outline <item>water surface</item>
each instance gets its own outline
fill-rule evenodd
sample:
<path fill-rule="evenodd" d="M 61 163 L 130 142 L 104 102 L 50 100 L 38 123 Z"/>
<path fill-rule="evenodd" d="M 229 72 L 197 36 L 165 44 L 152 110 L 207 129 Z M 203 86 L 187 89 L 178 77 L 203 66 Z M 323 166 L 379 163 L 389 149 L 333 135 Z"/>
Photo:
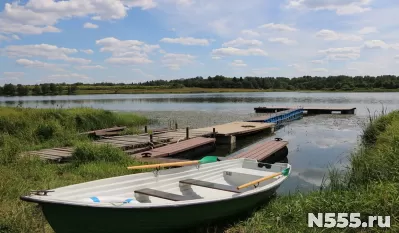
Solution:
<path fill-rule="evenodd" d="M 148 94 L 104 95 L 52 96 L 0 97 L 0 105 L 45 108 L 64 108 L 85 106 L 110 110 L 136 112 L 157 120 L 156 124 L 151 127 L 163 127 L 177 123 L 181 127 L 189 126 L 193 128 L 208 126 L 240 120 L 244 120 L 254 115 L 254 107 L 265 106 L 323 106 L 330 107 L 337 106 L 357 108 L 355 115 L 324 115 L 310 116 L 291 123 L 276 132 L 276 134 L 268 137 L 262 136 L 254 136 L 238 141 L 235 148 L 225 147 L 219 147 L 213 154 L 220 156 L 224 156 L 264 140 L 270 140 L 278 136 L 290 142 L 288 146 L 289 152 L 288 159 L 293 168 L 292 175 L 279 190 L 280 194 L 297 191 L 311 191 L 319 186 L 330 167 L 345 168 L 348 164 L 348 157 L 355 149 L 359 142 L 362 127 L 369 114 L 378 114 L 383 108 L 389 111 L 394 110 L 399 104 L 399 93 L 319 93 L 273 92 L 271 93 L 222 93 L 200 94 Z"/>

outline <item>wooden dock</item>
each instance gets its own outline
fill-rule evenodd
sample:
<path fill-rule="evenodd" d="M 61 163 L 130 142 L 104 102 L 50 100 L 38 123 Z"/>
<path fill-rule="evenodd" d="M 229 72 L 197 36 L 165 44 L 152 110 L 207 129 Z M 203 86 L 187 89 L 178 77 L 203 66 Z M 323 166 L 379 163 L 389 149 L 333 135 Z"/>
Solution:
<path fill-rule="evenodd" d="M 255 159 L 259 161 L 265 161 L 273 156 L 278 156 L 276 153 L 283 150 L 288 145 L 288 141 L 279 140 L 275 140 L 273 141 L 268 141 L 257 144 L 253 146 L 249 147 L 245 150 L 229 157 L 227 158 L 229 159 L 246 158 L 251 159 Z M 286 156 L 286 153 L 282 153 L 282 157 Z"/>
<path fill-rule="evenodd" d="M 129 135 L 117 136 L 101 136 L 102 139 L 93 141 L 92 143 L 100 145 L 104 145 L 108 144 L 123 150 L 128 154 L 138 153 L 141 151 L 159 147 L 178 142 L 182 142 L 189 139 L 193 139 L 199 137 L 208 137 L 214 134 L 212 132 L 196 130 L 192 130 L 188 129 L 181 129 L 170 131 L 157 131 L 152 134 Z M 68 162 L 72 158 L 73 148 L 71 147 L 63 147 L 64 148 L 41 149 L 43 150 L 25 152 L 24 155 L 34 156 L 38 156 L 42 159 L 57 162 Z M 91 131 L 90 134 L 97 131 Z M 210 140 L 215 140 L 214 138 Z"/>
<path fill-rule="evenodd" d="M 187 152 L 194 149 L 205 146 L 214 146 L 216 139 L 214 138 L 197 137 L 195 138 L 189 139 L 184 141 L 178 142 L 164 146 L 156 148 L 146 151 L 135 154 L 132 155 L 132 157 L 137 159 L 146 158 L 151 158 L 166 157 L 173 156 L 177 155 L 181 153 Z"/>
<path fill-rule="evenodd" d="M 304 107 L 284 106 L 277 106 L 275 107 L 260 107 L 254 108 L 254 109 L 256 113 L 272 113 L 294 109 L 302 108 L 307 114 L 331 114 L 334 112 L 338 112 L 342 114 L 355 114 L 355 112 L 356 108 L 350 107 L 332 107 L 312 106 Z"/>
<path fill-rule="evenodd" d="M 236 141 L 236 137 L 246 135 L 258 133 L 264 131 L 268 131 L 270 134 L 274 132 L 275 123 L 269 123 L 247 122 L 232 122 L 229 123 L 208 127 L 196 129 L 202 132 L 215 132 L 216 136 L 216 143 L 221 144 L 234 144 Z"/>
<path fill-rule="evenodd" d="M 275 113 L 272 113 L 256 116 L 245 121 L 249 122 L 257 122 L 274 123 L 278 125 L 282 123 L 302 118 L 303 114 L 303 109 L 288 109 L 290 110 L 286 110 Z"/>

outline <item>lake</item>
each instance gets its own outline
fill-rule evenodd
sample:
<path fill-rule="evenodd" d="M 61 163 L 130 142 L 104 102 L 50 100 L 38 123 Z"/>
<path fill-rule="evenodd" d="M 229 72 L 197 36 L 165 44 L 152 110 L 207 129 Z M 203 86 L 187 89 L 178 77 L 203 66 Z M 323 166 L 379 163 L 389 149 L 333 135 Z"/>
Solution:
<path fill-rule="evenodd" d="M 164 127 L 177 122 L 180 128 L 189 126 L 193 128 L 208 126 L 240 120 L 244 120 L 254 115 L 254 107 L 265 106 L 324 106 L 357 107 L 356 115 L 341 115 L 337 114 L 309 116 L 297 121 L 292 122 L 277 131 L 275 135 L 268 137 L 253 136 L 237 142 L 236 148 L 219 147 L 214 154 L 220 156 L 236 152 L 245 147 L 264 140 L 269 140 L 279 137 L 289 141 L 289 152 L 288 159 L 293 168 L 291 177 L 279 190 L 280 195 L 298 190 L 304 192 L 315 189 L 321 185 L 323 179 L 330 168 L 345 168 L 348 164 L 348 157 L 357 147 L 363 126 L 369 115 L 379 114 L 383 108 L 390 112 L 399 106 L 399 93 L 340 93 L 266 92 L 264 93 L 231 93 L 187 94 L 146 94 L 55 96 L 0 97 L 0 105 L 45 108 L 93 107 L 116 111 L 124 111 L 135 112 L 156 120 L 152 127 Z"/>

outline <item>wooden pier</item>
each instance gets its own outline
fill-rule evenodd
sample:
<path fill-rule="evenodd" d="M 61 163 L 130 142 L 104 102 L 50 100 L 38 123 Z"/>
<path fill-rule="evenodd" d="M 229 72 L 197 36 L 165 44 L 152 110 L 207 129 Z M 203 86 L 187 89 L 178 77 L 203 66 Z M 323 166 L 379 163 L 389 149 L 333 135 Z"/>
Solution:
<path fill-rule="evenodd" d="M 302 108 L 306 113 L 310 115 L 313 114 L 331 114 L 334 112 L 338 112 L 342 114 L 355 114 L 355 112 L 356 108 L 350 107 L 327 107 L 317 106 L 299 107 L 289 106 L 283 107 L 285 106 L 278 106 L 276 107 L 260 107 L 254 108 L 255 112 L 258 113 L 272 113 L 294 109 Z"/>
<path fill-rule="evenodd" d="M 289 142 L 277 139 L 273 141 L 268 141 L 257 144 L 253 146 L 249 147 L 245 150 L 229 157 L 227 158 L 229 159 L 246 158 L 251 159 L 255 159 L 259 161 L 266 162 L 271 159 L 276 159 L 277 161 L 282 157 L 286 157 L 288 153 L 288 149 L 286 149 L 288 143 Z M 278 152 L 282 152 L 283 153 L 278 153 Z"/>
<path fill-rule="evenodd" d="M 155 131 L 154 134 L 127 135 L 119 136 L 101 136 L 102 139 L 93 141 L 93 144 L 103 145 L 107 144 L 124 150 L 126 154 L 132 154 L 151 149 L 164 146 L 170 144 L 196 138 L 199 137 L 208 137 L 214 135 L 214 132 L 195 130 L 191 130 L 188 128 L 184 129 L 180 129 L 171 131 Z M 71 147 L 63 147 L 63 148 L 41 149 L 43 150 L 25 152 L 23 155 L 38 156 L 42 159 L 57 162 L 68 162 L 72 158 L 73 148 Z M 87 132 L 87 134 L 96 134 L 93 132 L 104 132 L 100 130 Z M 210 140 L 214 140 L 214 138 Z"/>
<path fill-rule="evenodd" d="M 302 118 L 303 114 L 303 109 L 299 108 L 301 109 L 291 109 L 282 111 L 275 113 L 271 113 L 263 115 L 261 115 L 251 118 L 245 121 L 249 122 L 256 122 L 275 123 L 276 125 L 280 125 L 282 123 L 295 120 Z"/>
<path fill-rule="evenodd" d="M 190 139 L 180 142 L 178 142 L 164 146 L 156 148 L 146 151 L 131 155 L 133 158 L 140 159 L 154 158 L 165 157 L 177 156 L 180 154 L 192 152 L 197 149 L 202 147 L 202 148 L 206 147 L 209 149 L 208 152 L 215 150 L 215 144 L 216 138 L 211 138 L 198 137 Z M 192 156 L 187 156 L 190 157 Z"/>
<path fill-rule="evenodd" d="M 273 123 L 269 123 L 247 122 L 233 122 L 229 123 L 213 126 L 203 128 L 195 129 L 202 132 L 211 132 L 216 134 L 216 143 L 221 144 L 234 144 L 236 141 L 236 137 L 246 135 L 258 133 L 264 131 L 266 131 L 271 134 L 274 130 L 275 124 Z"/>

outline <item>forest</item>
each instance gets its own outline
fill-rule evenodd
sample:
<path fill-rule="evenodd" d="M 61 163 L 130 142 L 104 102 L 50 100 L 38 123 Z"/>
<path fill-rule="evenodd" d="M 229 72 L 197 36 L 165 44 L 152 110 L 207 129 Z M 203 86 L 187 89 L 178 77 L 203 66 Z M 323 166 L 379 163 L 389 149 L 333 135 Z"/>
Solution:
<path fill-rule="evenodd" d="M 167 91 L 168 89 L 191 88 L 205 88 L 210 89 L 217 88 L 246 89 L 292 91 L 298 90 L 299 91 L 313 90 L 318 91 L 371 91 L 376 90 L 385 91 L 393 91 L 399 88 L 399 76 L 390 75 L 376 76 L 357 76 L 353 77 L 344 75 L 338 76 L 321 77 L 315 76 L 306 76 L 293 78 L 279 77 L 227 77 L 220 75 L 215 75 L 217 76 L 204 78 L 200 76 L 193 78 L 169 80 L 155 80 L 137 83 L 133 82 L 129 84 L 123 83 L 110 83 L 106 82 L 89 84 L 79 83 L 70 84 L 62 83 L 47 83 L 32 85 L 17 85 L 9 83 L 0 87 L 0 95 L 5 96 L 47 95 L 64 95 L 85 94 L 85 91 L 96 90 L 113 91 L 108 93 L 118 93 L 119 89 L 132 89 L 146 90 L 161 89 Z"/>

